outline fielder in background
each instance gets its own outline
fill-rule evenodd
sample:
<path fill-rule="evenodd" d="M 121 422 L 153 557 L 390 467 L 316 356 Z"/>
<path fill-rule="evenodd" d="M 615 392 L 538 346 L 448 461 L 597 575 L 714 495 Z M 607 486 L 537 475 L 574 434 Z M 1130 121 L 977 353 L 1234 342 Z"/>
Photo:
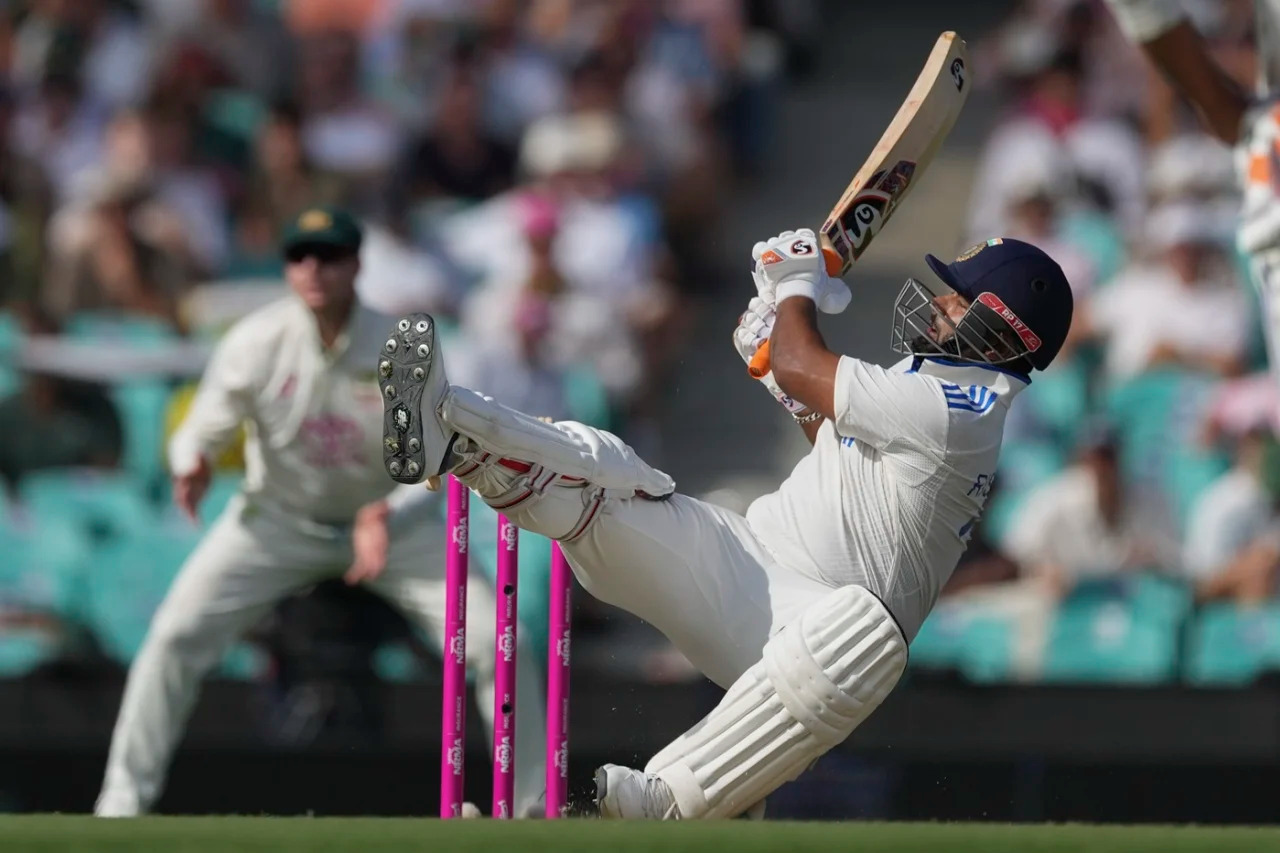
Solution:
<path fill-rule="evenodd" d="M 1235 149 L 1237 170 L 1244 194 L 1242 215 L 1237 237 L 1238 248 L 1249 257 L 1253 280 L 1261 296 L 1269 360 L 1273 374 L 1280 378 L 1280 166 L 1280 12 L 1280 0 L 1254 0 L 1258 62 L 1256 92 L 1248 93 L 1215 61 L 1178 0 L 1107 0 L 1121 29 L 1134 41 L 1181 95 L 1189 99 L 1207 130 Z"/>
<path fill-rule="evenodd" d="M 673 479 L 649 466 L 615 435 L 574 422 L 544 423 L 467 389 L 449 385 L 430 316 L 417 314 L 389 330 L 378 365 L 385 402 L 388 471 L 403 483 L 451 473 L 519 526 L 559 540 L 578 579 L 589 592 L 656 625 L 726 696 L 709 715 L 651 759 L 643 771 L 609 764 L 595 774 L 600 813 L 619 818 L 721 818 L 762 813 L 764 798 L 847 737 L 892 691 L 906 666 L 907 649 L 961 555 L 992 487 L 1006 413 L 1034 369 L 1047 368 L 1065 339 L 1073 308 L 1072 292 L 1059 266 L 1038 248 L 1015 240 L 990 239 L 948 264 L 927 258 L 942 284 L 937 295 L 910 279 L 894 305 L 893 343 L 907 358 L 889 370 L 828 350 L 816 326 L 816 306 L 846 307 L 850 294 L 843 283 L 828 277 L 814 232 L 802 229 L 754 246 L 756 294 L 734 334 L 735 347 L 747 363 L 767 339 L 773 354 L 765 386 L 787 406 L 814 446 L 778 490 L 755 501 L 744 516 L 677 493 Z"/>
<path fill-rule="evenodd" d="M 95 811 L 100 816 L 134 816 L 148 811 L 160 793 L 171 756 L 195 701 L 201 679 L 231 644 L 281 598 L 326 578 L 344 576 L 349 583 L 366 583 L 423 628 L 438 647 L 443 640 L 445 603 L 443 527 L 429 503 L 408 497 L 425 489 L 389 484 L 381 463 L 382 437 L 376 423 L 382 402 L 369 354 L 377 351 L 394 321 L 359 304 L 355 294 L 362 234 L 356 220 L 341 210 L 313 209 L 299 216 L 283 240 L 287 281 L 292 294 L 246 317 L 228 332 L 211 359 L 189 414 L 168 448 L 176 503 L 193 518 L 211 479 L 211 459 L 247 424 L 245 484 L 186 562 L 153 620 L 142 649 L 131 667 L 112 741 L 104 783 Z M 521 650 L 516 689 L 525 697 L 517 723 L 516 814 L 535 813 L 543 788 L 544 711 L 534 654 Z M 494 593 L 484 582 L 469 585 L 469 662 L 475 670 L 481 712 L 492 715 Z"/>

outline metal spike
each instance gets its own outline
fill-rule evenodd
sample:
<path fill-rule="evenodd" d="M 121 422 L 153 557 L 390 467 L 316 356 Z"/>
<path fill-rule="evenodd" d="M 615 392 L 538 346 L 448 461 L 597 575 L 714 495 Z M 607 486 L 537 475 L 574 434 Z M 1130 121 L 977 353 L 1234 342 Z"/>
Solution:
<path fill-rule="evenodd" d="M 429 323 L 425 320 L 419 320 L 416 325 L 415 328 L 418 333 L 425 333 L 429 328 Z"/>
<path fill-rule="evenodd" d="M 388 471 L 394 476 L 398 476 L 402 470 L 402 465 L 400 461 L 396 460 L 392 460 L 388 465 Z"/>
<path fill-rule="evenodd" d="M 384 443 L 388 453 L 397 454 L 400 452 L 401 448 L 399 440 L 392 438 L 387 438 Z"/>
<path fill-rule="evenodd" d="M 398 323 L 398 330 L 401 332 L 407 332 L 410 326 L 408 319 L 401 319 Z"/>
<path fill-rule="evenodd" d="M 384 360 L 379 363 L 379 374 L 384 378 L 390 378 L 392 371 L 392 364 L 388 361 Z"/>
<path fill-rule="evenodd" d="M 418 356 L 422 358 L 426 358 L 430 353 L 430 345 L 423 343 L 418 346 L 417 351 Z"/>
<path fill-rule="evenodd" d="M 411 476 L 417 476 L 421 469 L 418 463 L 410 460 L 407 465 L 406 471 Z"/>
<path fill-rule="evenodd" d="M 397 393 L 396 389 L 394 385 L 387 385 L 384 390 L 385 396 L 389 399 L 395 398 Z"/>
<path fill-rule="evenodd" d="M 413 453 L 417 453 L 420 449 L 420 441 L 416 438 L 410 438 L 408 442 L 408 446 L 409 452 Z"/>
<path fill-rule="evenodd" d="M 388 353 L 395 353 L 398 348 L 398 342 L 393 338 L 386 341 L 385 348 Z"/>
<path fill-rule="evenodd" d="M 425 377 L 425 370 L 421 367 L 415 367 L 412 373 L 413 378 L 418 381 L 422 381 Z"/>

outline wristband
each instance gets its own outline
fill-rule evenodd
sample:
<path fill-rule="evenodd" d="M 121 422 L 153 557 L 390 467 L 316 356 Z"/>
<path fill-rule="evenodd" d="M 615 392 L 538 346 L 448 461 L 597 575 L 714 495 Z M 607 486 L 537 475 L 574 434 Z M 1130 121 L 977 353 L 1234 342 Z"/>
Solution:
<path fill-rule="evenodd" d="M 795 277 L 779 283 L 776 287 L 776 305 L 780 304 L 789 297 L 803 297 L 818 302 L 818 287 L 817 282 L 807 277 Z"/>

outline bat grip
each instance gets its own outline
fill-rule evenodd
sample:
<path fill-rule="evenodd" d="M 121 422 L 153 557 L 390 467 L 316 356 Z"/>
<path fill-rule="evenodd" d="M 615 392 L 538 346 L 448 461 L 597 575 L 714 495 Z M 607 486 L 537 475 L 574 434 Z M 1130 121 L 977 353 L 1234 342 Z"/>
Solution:
<path fill-rule="evenodd" d="M 754 379 L 761 379 L 771 371 L 771 363 L 769 351 L 770 343 L 766 339 L 753 355 L 748 367 L 748 373 Z M 826 270 L 829 275 L 834 277 L 839 275 L 843 267 L 843 260 L 834 249 L 823 247 L 823 252 Z"/>

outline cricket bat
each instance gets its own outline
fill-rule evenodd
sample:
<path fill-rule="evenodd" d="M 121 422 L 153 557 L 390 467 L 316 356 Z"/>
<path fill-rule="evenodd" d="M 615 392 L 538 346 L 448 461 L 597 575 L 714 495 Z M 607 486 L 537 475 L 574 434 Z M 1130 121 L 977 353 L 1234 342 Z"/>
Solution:
<path fill-rule="evenodd" d="M 928 166 L 954 124 L 969 94 L 966 43 L 950 30 L 939 37 L 915 83 L 887 129 L 830 212 L 819 233 L 828 275 L 842 277 L 859 259 Z M 760 379 L 770 371 L 768 340 L 755 352 L 748 369 L 751 376 Z"/>

